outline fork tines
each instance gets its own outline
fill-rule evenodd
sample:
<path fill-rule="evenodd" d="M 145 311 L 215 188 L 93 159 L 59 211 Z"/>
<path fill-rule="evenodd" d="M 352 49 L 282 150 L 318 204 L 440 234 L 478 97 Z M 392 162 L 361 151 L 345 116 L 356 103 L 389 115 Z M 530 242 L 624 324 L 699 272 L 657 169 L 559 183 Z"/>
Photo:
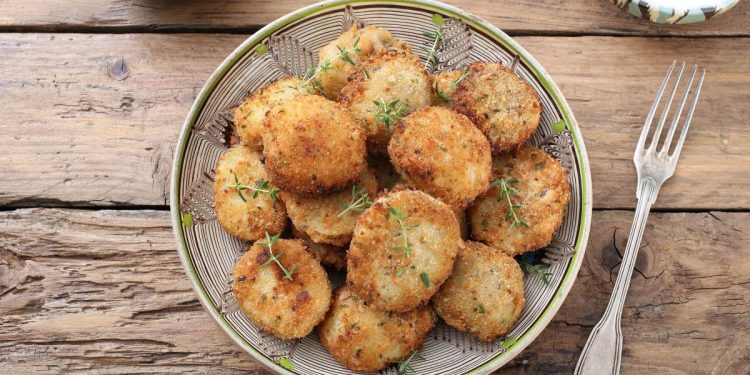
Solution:
<path fill-rule="evenodd" d="M 636 154 L 652 154 L 656 153 L 658 157 L 674 161 L 678 158 L 687 133 L 705 76 L 705 69 L 702 69 L 700 77 L 695 85 L 695 77 L 699 69 L 697 65 L 692 65 L 689 81 L 685 84 L 683 95 L 675 112 L 672 116 L 672 121 L 662 146 L 657 152 L 656 149 L 660 140 L 666 120 L 669 115 L 671 106 L 683 75 L 686 65 L 685 61 L 680 66 L 673 83 L 667 100 L 663 107 L 660 118 L 649 145 L 644 149 L 654 116 L 658 108 L 664 92 L 668 85 L 673 72 L 676 66 L 675 60 L 669 68 L 664 78 L 644 124 L 636 150 Z M 686 102 L 693 86 L 693 97 L 684 120 L 678 142 L 672 154 L 668 155 L 672 141 L 674 135 Z"/>

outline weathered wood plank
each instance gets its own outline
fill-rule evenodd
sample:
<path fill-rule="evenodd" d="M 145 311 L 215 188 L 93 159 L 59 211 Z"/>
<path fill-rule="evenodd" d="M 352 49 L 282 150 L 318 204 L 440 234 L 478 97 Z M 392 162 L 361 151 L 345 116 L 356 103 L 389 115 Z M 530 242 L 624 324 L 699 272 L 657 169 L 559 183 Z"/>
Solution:
<path fill-rule="evenodd" d="M 200 308 L 178 259 L 166 211 L 101 211 L 42 209 L 25 209 L 0 213 L 0 359 L 5 373 L 81 372 L 142 373 L 185 371 L 220 373 L 265 373 L 249 356 L 239 351 Z M 750 213 L 661 213 L 651 215 L 624 312 L 625 349 L 622 374 L 746 374 L 750 369 L 750 337 L 745 334 L 750 328 L 750 236 Z M 544 373 L 569 375 L 591 328 L 606 306 L 627 236 L 632 213 L 625 211 L 595 211 L 590 243 L 577 282 L 556 318 L 535 342 L 500 373 L 509 374 Z"/>
<path fill-rule="evenodd" d="M 5 0 L 0 18 L 0 29 L 15 31 L 82 31 L 89 32 L 97 30 L 126 32 L 141 31 L 196 31 L 200 30 L 244 32 L 251 29 L 257 29 L 285 14 L 315 2 L 311 0 L 277 1 L 270 0 L 252 1 L 231 0 L 218 2 L 192 1 L 171 2 L 167 1 L 110 0 L 106 1 L 84 0 L 62 3 L 52 0 Z M 445 2 L 480 16 L 511 34 L 557 34 L 579 35 L 602 34 L 633 35 L 684 35 L 705 36 L 750 35 L 750 30 L 746 27 L 750 14 L 750 5 L 743 1 L 726 14 L 704 23 L 674 27 L 655 25 L 628 15 L 606 0 L 574 0 L 569 1 L 545 0 L 504 1 L 501 5 L 492 0 L 449 0 Z"/>
<path fill-rule="evenodd" d="M 50 205 L 119 206 L 167 204 L 168 177 L 177 135 L 194 97 L 212 70 L 245 37 L 228 35 L 156 35 L 0 34 L 0 166 L 0 206 Z M 694 39 L 690 38 L 520 37 L 521 41 L 549 71 L 564 91 L 580 123 L 591 160 L 596 208 L 625 208 L 634 206 L 635 175 L 631 160 L 639 129 L 668 63 L 675 58 L 700 63 L 709 69 L 706 82 L 676 176 L 663 189 L 656 207 L 676 209 L 750 209 L 750 174 L 744 173 L 750 163 L 750 137 L 746 129 L 745 106 L 750 100 L 750 38 Z"/>

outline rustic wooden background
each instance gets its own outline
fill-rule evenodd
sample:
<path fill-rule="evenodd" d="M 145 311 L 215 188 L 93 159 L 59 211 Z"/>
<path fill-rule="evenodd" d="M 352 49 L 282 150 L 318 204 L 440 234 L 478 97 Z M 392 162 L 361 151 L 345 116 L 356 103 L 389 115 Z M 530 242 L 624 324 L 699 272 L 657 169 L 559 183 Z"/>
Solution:
<path fill-rule="evenodd" d="M 267 374 L 249 356 L 238 350 L 202 310 L 181 267 L 168 218 L 168 179 L 176 138 L 190 105 L 210 73 L 243 39 L 263 25 L 310 1 L 46 0 L 2 0 L 0 10 L 0 373 L 137 373 L 178 372 Z M 657 26 L 631 17 L 604 0 L 447 1 L 483 17 L 515 37 L 545 66 L 563 90 L 580 123 L 591 160 L 595 207 L 590 242 L 578 280 L 555 320 L 529 348 L 498 374 L 569 374 L 590 331 L 606 306 L 626 240 L 635 203 L 635 176 L 631 161 L 635 139 L 667 63 L 683 59 L 707 66 L 707 80 L 676 175 L 663 189 L 649 221 L 623 317 L 625 340 L 622 374 L 750 374 L 750 140 L 748 122 L 750 92 L 750 2 L 744 1 L 725 15 L 702 24 L 674 27 Z"/>

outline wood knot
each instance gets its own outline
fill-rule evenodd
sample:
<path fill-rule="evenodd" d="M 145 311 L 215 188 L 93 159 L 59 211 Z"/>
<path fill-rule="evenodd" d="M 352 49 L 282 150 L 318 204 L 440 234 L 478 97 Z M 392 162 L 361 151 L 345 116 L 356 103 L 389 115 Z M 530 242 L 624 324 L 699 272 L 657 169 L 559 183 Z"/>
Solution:
<path fill-rule="evenodd" d="M 119 57 L 109 66 L 109 70 L 108 72 L 109 76 L 119 81 L 125 80 L 129 77 L 130 73 L 128 66 L 123 57 Z"/>

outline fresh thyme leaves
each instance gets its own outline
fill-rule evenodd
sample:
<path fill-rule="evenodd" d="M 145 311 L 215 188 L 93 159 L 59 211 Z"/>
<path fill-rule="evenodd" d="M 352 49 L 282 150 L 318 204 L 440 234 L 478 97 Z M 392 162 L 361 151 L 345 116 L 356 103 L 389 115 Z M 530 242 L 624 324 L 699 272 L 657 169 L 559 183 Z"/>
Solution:
<path fill-rule="evenodd" d="M 432 18 L 432 22 L 436 27 L 435 31 L 426 33 L 424 35 L 433 39 L 434 41 L 432 47 L 428 52 L 427 56 L 427 60 L 425 63 L 425 68 L 432 64 L 434 65 L 438 60 L 436 53 L 438 47 L 443 48 L 445 43 L 441 30 L 445 23 L 444 18 L 439 14 L 433 14 Z"/>
<path fill-rule="evenodd" d="M 356 184 L 352 186 L 351 199 L 349 203 L 342 202 L 338 202 L 344 209 L 336 216 L 340 217 L 344 215 L 350 211 L 358 212 L 362 212 L 370 206 L 372 202 L 367 192 L 364 188 L 359 189 Z"/>
<path fill-rule="evenodd" d="M 428 288 L 430 287 L 430 282 L 428 274 L 425 272 L 421 272 L 420 277 L 421 280 L 427 289 Z"/>
<path fill-rule="evenodd" d="M 376 108 L 375 119 L 377 123 L 384 125 L 387 130 L 397 123 L 399 119 L 405 115 L 404 102 L 398 99 L 391 100 L 386 102 L 382 97 L 372 102 Z"/>
<path fill-rule="evenodd" d="M 278 193 L 278 189 L 270 185 L 269 181 L 264 179 L 259 179 L 255 181 L 254 185 L 247 185 L 240 183 L 240 182 L 235 172 L 234 177 L 235 183 L 229 187 L 236 189 L 240 198 L 245 202 L 248 202 L 242 191 L 249 190 L 253 191 L 252 198 L 254 199 L 261 194 L 268 194 L 275 203 L 279 201 Z"/>
<path fill-rule="evenodd" d="M 422 357 L 418 355 L 418 350 L 413 350 L 409 356 L 405 360 L 394 362 L 397 366 L 397 373 L 400 375 L 406 374 L 408 372 L 414 372 L 414 371 L 410 364 L 412 360 L 416 357 L 417 358 L 422 359 Z"/>
<path fill-rule="evenodd" d="M 296 265 L 292 266 L 288 271 L 279 260 L 283 253 L 284 252 L 280 252 L 276 254 L 273 253 L 273 247 L 276 242 L 279 238 L 281 234 L 278 234 L 274 236 L 270 236 L 269 232 L 265 232 L 266 242 L 259 242 L 260 246 L 264 246 L 267 248 L 269 259 L 260 265 L 262 267 L 266 266 L 271 263 L 275 262 L 284 274 L 284 278 L 289 280 L 293 279 L 292 275 L 296 269 Z"/>
<path fill-rule="evenodd" d="M 552 274 L 549 270 L 549 265 L 542 263 L 534 264 L 528 259 L 524 256 L 519 258 L 519 262 L 523 271 L 528 275 L 534 274 L 538 274 L 545 285 L 549 285 L 550 279 L 549 279 Z"/>
<path fill-rule="evenodd" d="M 391 250 L 403 252 L 407 257 L 411 256 L 413 249 L 408 239 L 407 231 L 415 228 L 419 225 L 406 225 L 404 221 L 409 217 L 403 212 L 403 208 L 396 209 L 389 206 L 388 209 L 390 215 L 396 220 L 399 225 L 399 228 L 395 230 L 395 233 L 400 236 L 403 240 L 403 244 L 400 246 L 391 247 Z"/>
<path fill-rule="evenodd" d="M 481 305 L 477 305 L 473 310 L 475 310 L 473 311 L 481 315 L 483 315 L 485 312 L 483 305 L 479 304 Z"/>
<path fill-rule="evenodd" d="M 445 89 L 446 90 L 441 90 L 438 85 L 437 81 L 435 82 L 434 87 L 437 97 L 449 103 L 454 99 L 448 93 L 455 89 L 461 81 L 465 80 L 469 75 L 473 72 L 467 68 L 465 68 L 460 72 L 462 72 L 460 76 L 453 80 L 451 82 Z"/>
<path fill-rule="evenodd" d="M 521 226 L 529 228 L 528 222 L 518 218 L 516 211 L 521 206 L 518 204 L 513 202 L 513 198 L 519 194 L 518 190 L 513 187 L 513 185 L 517 184 L 518 180 L 511 176 L 505 179 L 497 179 L 492 182 L 491 186 L 500 188 L 499 189 L 498 201 L 505 200 L 507 201 L 508 207 L 504 217 L 506 221 L 512 218 L 514 227 L 519 227 Z"/>
<path fill-rule="evenodd" d="M 358 54 L 362 51 L 359 46 L 360 38 L 357 38 L 351 48 L 345 48 L 338 46 L 336 46 L 339 52 L 338 54 L 324 61 L 314 69 L 309 69 L 305 76 L 305 78 L 299 87 L 309 90 L 313 88 L 323 92 L 320 81 L 315 78 L 319 73 L 333 69 L 332 62 L 339 59 L 352 65 L 356 65 L 351 56 L 352 53 Z"/>

